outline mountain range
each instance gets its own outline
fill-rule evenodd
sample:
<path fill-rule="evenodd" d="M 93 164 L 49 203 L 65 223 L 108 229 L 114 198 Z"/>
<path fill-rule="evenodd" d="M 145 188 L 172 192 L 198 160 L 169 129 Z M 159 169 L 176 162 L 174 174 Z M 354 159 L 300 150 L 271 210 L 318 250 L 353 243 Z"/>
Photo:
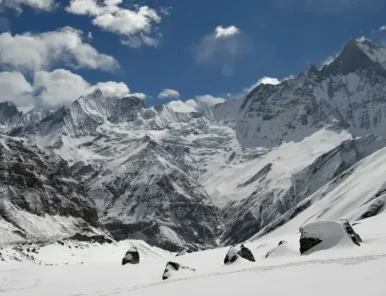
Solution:
<path fill-rule="evenodd" d="M 0 176 L 1 180 L 0 219 L 0 243 L 11 243 L 26 240 L 52 240 L 82 234 L 111 236 L 115 239 L 141 239 L 151 244 L 170 250 L 186 247 L 194 250 L 238 243 L 264 235 L 290 221 L 310 220 L 347 218 L 354 221 L 378 214 L 384 209 L 386 181 L 383 177 L 386 165 L 381 161 L 386 150 L 386 49 L 372 41 L 351 39 L 333 61 L 319 69 L 311 65 L 296 77 L 282 81 L 278 85 L 261 84 L 252 89 L 245 97 L 215 105 L 202 112 L 184 113 L 176 112 L 166 105 L 146 107 L 143 99 L 133 96 L 118 98 L 105 97 L 100 90 L 79 98 L 70 105 L 55 111 L 33 109 L 26 113 L 20 112 L 12 102 L 0 103 Z"/>

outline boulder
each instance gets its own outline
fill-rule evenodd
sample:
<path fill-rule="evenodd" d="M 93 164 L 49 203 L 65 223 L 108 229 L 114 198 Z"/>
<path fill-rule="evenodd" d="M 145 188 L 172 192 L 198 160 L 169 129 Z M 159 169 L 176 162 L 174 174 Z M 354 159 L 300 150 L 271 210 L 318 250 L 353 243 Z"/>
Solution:
<path fill-rule="evenodd" d="M 163 275 L 162 279 L 164 280 L 168 279 L 173 276 L 178 272 L 184 271 L 187 272 L 194 272 L 195 270 L 195 269 L 182 265 L 178 263 L 169 261 L 170 262 L 167 262 Z"/>
<path fill-rule="evenodd" d="M 242 244 L 239 246 L 232 246 L 228 251 L 224 260 L 224 264 L 230 264 L 235 262 L 240 257 L 245 259 L 249 261 L 255 262 L 255 259 L 251 251 Z"/>
<path fill-rule="evenodd" d="M 342 220 L 338 221 L 321 221 L 310 223 L 305 225 L 300 228 L 301 235 L 300 240 L 300 253 L 305 255 L 310 254 L 317 251 L 329 249 L 338 245 L 344 245 L 351 246 L 354 244 L 358 246 L 362 243 L 362 240 L 358 234 L 356 233 L 347 220 Z"/>
<path fill-rule="evenodd" d="M 176 258 L 178 256 L 182 256 L 188 254 L 188 250 L 185 248 L 181 249 L 176 255 Z"/>
<path fill-rule="evenodd" d="M 122 260 L 122 265 L 129 264 L 138 264 L 140 261 L 140 256 L 138 251 L 136 247 L 131 247 L 126 253 L 124 258 Z"/>
<path fill-rule="evenodd" d="M 280 241 L 278 245 L 274 248 L 268 251 L 265 257 L 265 258 L 272 257 L 281 257 L 288 256 L 299 255 L 299 252 L 290 245 L 289 246 L 288 242 L 283 240 L 284 241 Z"/>

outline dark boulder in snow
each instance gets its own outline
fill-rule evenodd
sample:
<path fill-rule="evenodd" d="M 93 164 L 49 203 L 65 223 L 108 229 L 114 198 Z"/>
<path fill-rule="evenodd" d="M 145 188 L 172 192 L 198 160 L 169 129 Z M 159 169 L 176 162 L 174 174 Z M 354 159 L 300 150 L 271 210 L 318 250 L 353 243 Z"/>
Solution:
<path fill-rule="evenodd" d="M 362 240 L 358 234 L 356 233 L 347 220 L 343 220 L 339 221 L 321 221 L 307 224 L 300 228 L 301 235 L 300 240 L 300 254 L 310 254 L 314 252 L 322 250 L 329 249 L 337 245 L 351 245 L 353 243 L 359 246 Z"/>
<path fill-rule="evenodd" d="M 122 260 L 122 265 L 129 264 L 138 264 L 140 261 L 140 256 L 138 251 L 136 247 L 131 247 L 126 253 L 124 258 Z"/>
<path fill-rule="evenodd" d="M 188 254 L 189 253 L 187 249 L 185 248 L 183 249 L 182 249 L 176 254 L 176 258 L 178 256 L 182 256 Z"/>
<path fill-rule="evenodd" d="M 278 246 L 277 246 L 269 251 L 267 253 L 265 257 L 265 258 L 272 257 L 279 257 L 288 256 L 299 255 L 299 252 L 294 249 L 293 247 L 288 244 L 288 242 L 283 240 L 279 242 Z"/>
<path fill-rule="evenodd" d="M 169 261 L 166 265 L 163 275 L 162 279 L 164 280 L 168 279 L 174 275 L 176 273 L 182 271 L 186 271 L 190 272 L 195 271 L 195 269 L 185 266 L 182 265 L 178 263 Z"/>
<path fill-rule="evenodd" d="M 249 261 L 255 262 L 255 259 L 251 251 L 242 244 L 239 246 L 232 246 L 228 251 L 224 260 L 224 264 L 229 264 L 233 263 L 240 257 L 245 259 Z"/>
<path fill-rule="evenodd" d="M 348 221 L 349 220 L 344 220 L 344 227 L 346 231 L 346 233 L 350 236 L 352 241 L 357 245 L 360 246 L 360 242 L 361 243 L 363 242 L 361 238 L 354 230 Z"/>

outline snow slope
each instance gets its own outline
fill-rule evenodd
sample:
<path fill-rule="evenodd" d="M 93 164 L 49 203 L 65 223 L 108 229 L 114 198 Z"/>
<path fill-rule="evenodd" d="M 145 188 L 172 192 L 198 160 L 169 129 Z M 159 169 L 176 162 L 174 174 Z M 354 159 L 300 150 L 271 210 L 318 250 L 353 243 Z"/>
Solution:
<path fill-rule="evenodd" d="M 254 253 L 257 262 L 239 260 L 227 267 L 222 263 L 228 248 L 224 248 L 199 252 L 177 257 L 134 241 L 141 253 L 144 247 L 153 251 L 138 265 L 129 265 L 121 266 L 120 261 L 127 249 L 122 245 L 131 246 L 133 242 L 122 242 L 118 245 L 98 247 L 103 251 L 95 251 L 89 245 L 90 255 L 99 257 L 85 259 L 83 250 L 60 251 L 60 248 L 68 248 L 68 246 L 50 246 L 39 251 L 41 257 L 61 264 L 52 266 L 38 265 L 27 262 L 0 262 L 0 290 L 3 295 L 95 295 L 220 295 L 229 296 L 239 293 L 248 296 L 258 293 L 266 295 L 309 295 L 310 291 L 315 295 L 362 295 L 367 292 L 373 295 L 384 295 L 383 275 L 386 270 L 386 232 L 383 226 L 386 221 L 386 215 L 382 214 L 376 217 L 367 219 L 354 226 L 356 232 L 361 235 L 364 243 L 359 247 L 355 245 L 345 245 L 304 256 L 286 253 L 270 258 L 265 258 L 266 252 L 277 244 L 283 237 L 282 235 L 256 241 L 247 245 Z M 162 282 L 163 271 L 167 261 L 174 261 L 197 270 L 189 273 L 175 273 L 172 278 Z M 288 233 L 287 240 L 294 248 L 298 248 L 299 234 Z M 68 265 L 64 264 L 67 252 L 78 256 L 80 263 L 73 262 Z M 54 256 L 46 256 L 55 248 Z"/>

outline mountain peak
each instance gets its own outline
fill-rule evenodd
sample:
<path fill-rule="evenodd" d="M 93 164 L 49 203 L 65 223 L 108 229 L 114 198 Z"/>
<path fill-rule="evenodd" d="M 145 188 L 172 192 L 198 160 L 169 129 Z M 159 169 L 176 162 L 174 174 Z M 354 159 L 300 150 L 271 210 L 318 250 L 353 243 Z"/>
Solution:
<path fill-rule="evenodd" d="M 102 91 L 98 88 L 96 88 L 92 93 L 87 96 L 90 97 L 100 97 L 102 96 L 103 98 L 103 94 Z"/>
<path fill-rule="evenodd" d="M 380 46 L 375 47 L 376 43 L 365 39 L 359 39 L 351 38 L 345 45 L 343 49 L 336 59 L 329 64 L 324 66 L 321 71 L 324 76 L 336 75 L 341 74 L 345 75 L 361 70 L 369 69 L 371 67 L 375 65 L 375 63 L 379 62 L 375 57 L 382 54 L 374 53 L 374 48 L 381 49 Z M 386 60 L 386 50 L 385 53 L 385 62 Z M 371 44 L 371 47 L 368 45 Z"/>
<path fill-rule="evenodd" d="M 15 104 L 13 102 L 7 101 L 8 102 L 4 102 L 0 103 L 0 124 L 5 125 L 9 124 L 16 121 L 21 117 L 23 113 L 19 111 Z"/>

